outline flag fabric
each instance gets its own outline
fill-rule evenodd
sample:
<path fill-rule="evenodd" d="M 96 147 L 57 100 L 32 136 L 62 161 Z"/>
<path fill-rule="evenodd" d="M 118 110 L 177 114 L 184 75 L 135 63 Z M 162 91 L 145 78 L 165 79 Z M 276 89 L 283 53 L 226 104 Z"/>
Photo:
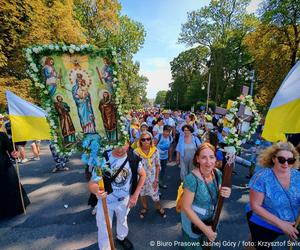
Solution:
<path fill-rule="evenodd" d="M 267 114 L 265 123 L 262 135 L 262 137 L 269 141 L 273 142 L 280 141 L 286 141 L 286 134 L 300 133 L 300 72 L 300 61 L 298 61 L 296 65 L 292 68 L 284 80 L 273 100 Z"/>
<path fill-rule="evenodd" d="M 16 142 L 32 140 L 46 140 L 51 139 L 50 128 L 46 118 L 47 114 L 44 110 L 37 106 L 23 99 L 9 91 L 6 91 L 6 96 L 8 104 L 10 123 L 11 121 L 12 138 L 13 142 Z"/>

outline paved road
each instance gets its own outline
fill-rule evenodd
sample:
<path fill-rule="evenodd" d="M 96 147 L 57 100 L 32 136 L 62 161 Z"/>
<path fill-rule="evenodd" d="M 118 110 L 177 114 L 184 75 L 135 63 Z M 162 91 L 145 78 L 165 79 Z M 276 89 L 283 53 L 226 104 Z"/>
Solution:
<path fill-rule="evenodd" d="M 70 171 L 51 173 L 54 164 L 47 146 L 43 144 L 41 161 L 33 161 L 20 165 L 21 179 L 25 189 L 29 195 L 31 202 L 27 209 L 27 214 L 18 216 L 9 220 L 0 221 L 0 249 L 28 249 L 32 250 L 49 249 L 70 250 L 76 249 L 97 250 L 97 230 L 95 222 L 95 217 L 91 215 L 91 211 L 87 204 L 88 195 L 84 173 L 84 168 L 78 155 L 73 156 L 69 165 Z M 139 205 L 131 211 L 128 219 L 130 232 L 128 237 L 133 241 L 136 250 L 167 249 L 181 249 L 180 245 L 181 235 L 180 217 L 175 210 L 175 202 L 179 180 L 179 169 L 175 167 L 167 167 L 167 179 L 168 189 L 162 191 L 162 203 L 166 210 L 168 216 L 165 220 L 155 213 L 153 206 L 144 220 L 140 220 L 138 215 Z M 248 200 L 248 190 L 243 186 L 249 181 L 244 177 L 248 171 L 242 167 L 237 166 L 236 170 L 239 174 L 233 176 L 233 185 L 232 196 L 226 201 L 221 217 L 220 233 L 217 240 L 221 244 L 220 249 L 243 249 L 243 241 L 249 240 L 249 233 L 244 214 L 244 208 Z M 220 248 L 216 245 L 214 249 Z M 63 207 L 68 204 L 68 208 Z"/>

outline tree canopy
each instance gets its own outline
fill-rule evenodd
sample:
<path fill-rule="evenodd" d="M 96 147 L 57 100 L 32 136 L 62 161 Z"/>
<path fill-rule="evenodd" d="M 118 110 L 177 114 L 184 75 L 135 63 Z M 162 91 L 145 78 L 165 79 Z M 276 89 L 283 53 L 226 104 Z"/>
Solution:
<path fill-rule="evenodd" d="M 178 41 L 190 47 L 186 51 L 182 52 L 170 63 L 173 81 L 167 94 L 166 101 L 172 107 L 179 107 L 188 109 L 193 105 L 206 100 L 207 85 L 210 73 L 210 93 L 209 100 L 215 101 L 217 105 L 226 105 L 228 99 L 234 99 L 240 94 L 242 85 L 249 86 L 253 83 L 255 99 L 262 109 L 266 110 L 285 76 L 299 57 L 299 40 L 300 1 L 284 0 L 265 0 L 259 10 L 257 15 L 247 13 L 246 9 L 250 1 L 246 0 L 211 0 L 209 5 L 197 10 L 191 11 L 187 16 L 187 21 L 183 24 Z"/>
<path fill-rule="evenodd" d="M 146 89 L 147 79 L 143 76 L 139 76 L 139 64 L 133 61 L 133 56 L 141 47 L 144 42 L 146 33 L 142 24 L 132 20 L 127 16 L 120 16 L 121 4 L 116 0 L 66 0 L 62 1 L 46 0 L 38 0 L 34 1 L 26 0 L 22 1 L 14 0 L 0 0 L 0 73 L 0 109 L 4 109 L 5 103 L 4 90 L 12 90 L 21 89 L 24 91 L 18 93 L 22 97 L 28 100 L 38 102 L 30 97 L 30 81 L 26 73 L 26 64 L 23 52 L 24 48 L 36 44 L 64 43 L 69 44 L 75 44 L 90 43 L 100 48 L 109 46 L 118 49 L 120 65 L 119 70 L 121 81 L 126 74 L 131 80 L 126 82 L 127 86 L 124 90 L 127 94 L 133 88 L 137 97 L 124 100 L 128 106 L 137 105 L 141 105 L 146 98 Z"/>

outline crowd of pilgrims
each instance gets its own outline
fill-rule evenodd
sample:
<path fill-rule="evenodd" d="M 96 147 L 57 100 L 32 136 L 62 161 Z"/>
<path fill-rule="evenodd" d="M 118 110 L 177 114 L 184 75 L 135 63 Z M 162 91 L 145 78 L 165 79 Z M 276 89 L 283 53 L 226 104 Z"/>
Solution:
<path fill-rule="evenodd" d="M 148 215 L 148 197 L 152 200 L 157 213 L 163 220 L 167 218 L 167 212 L 161 204 L 161 189 L 178 188 L 174 186 L 168 187 L 166 182 L 167 166 L 180 167 L 180 178 L 183 183 L 183 194 L 181 198 L 181 209 L 180 214 L 182 229 L 182 237 L 185 249 L 200 249 L 208 243 L 217 240 L 217 233 L 213 230 L 211 225 L 216 209 L 219 195 L 226 198 L 230 197 L 231 189 L 222 185 L 222 177 L 226 163 L 224 147 L 226 147 L 225 137 L 230 131 L 226 124 L 226 120 L 219 114 L 199 112 L 194 113 L 175 110 L 162 110 L 154 108 L 141 111 L 132 110 L 127 117 L 126 128 L 130 136 L 130 141 L 122 147 L 105 152 L 105 157 L 110 169 L 110 183 L 105 186 L 105 190 L 99 188 L 99 180 L 105 177 L 105 172 L 101 178 L 96 171 L 90 171 L 86 168 L 86 176 L 90 193 L 88 204 L 92 206 L 92 214 L 96 216 L 98 231 L 98 245 L 101 250 L 111 249 L 101 200 L 106 199 L 111 225 L 115 213 L 117 219 L 116 240 L 124 249 L 134 249 L 132 242 L 128 238 L 128 230 L 127 217 L 129 210 L 135 206 L 139 199 L 141 206 L 139 216 L 142 221 Z M 292 240 L 296 240 L 299 232 L 294 225 L 299 213 L 300 195 L 300 174 L 296 169 L 299 165 L 299 146 L 295 148 L 290 142 L 269 143 L 261 138 L 260 133 L 262 128 L 261 124 L 257 131 L 257 136 L 248 142 L 248 147 L 243 149 L 242 157 L 237 157 L 236 161 L 249 167 L 249 175 L 250 201 L 247 207 L 247 219 L 253 244 L 256 249 L 272 249 L 272 244 L 280 235 L 286 235 Z M 0 132 L 0 196 L 2 201 L 7 201 L 4 207 L 1 201 L 0 211 L 0 216 L 7 217 L 22 213 L 18 188 L 18 179 L 11 158 L 17 157 L 5 132 Z M 21 187 L 26 206 L 30 203 L 23 188 Z M 15 207 L 19 211 L 8 211 L 10 207 Z M 259 244 L 265 242 L 271 244 Z"/>

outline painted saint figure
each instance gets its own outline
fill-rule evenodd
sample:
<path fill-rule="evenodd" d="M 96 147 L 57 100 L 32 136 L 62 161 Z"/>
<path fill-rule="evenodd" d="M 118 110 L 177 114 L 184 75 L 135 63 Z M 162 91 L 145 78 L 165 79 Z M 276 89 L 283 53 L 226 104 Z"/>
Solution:
<path fill-rule="evenodd" d="M 56 98 L 57 101 L 54 104 L 55 108 L 58 113 L 60 122 L 61 130 L 65 142 L 74 142 L 75 140 L 75 130 L 70 114 L 70 109 L 69 105 L 65 102 L 64 103 L 63 98 L 61 95 L 57 95 Z"/>
<path fill-rule="evenodd" d="M 55 94 L 57 87 L 58 80 L 60 80 L 60 76 L 57 73 L 54 67 L 54 61 L 52 57 L 47 57 L 45 61 L 45 64 L 42 70 L 45 82 L 45 83 L 48 87 L 49 92 L 52 97 Z"/>
<path fill-rule="evenodd" d="M 111 66 L 108 58 L 104 58 L 103 60 L 104 64 L 101 70 L 101 73 L 102 77 L 110 92 L 112 92 L 113 76 L 113 70 Z"/>
<path fill-rule="evenodd" d="M 91 98 L 89 93 L 88 90 L 86 82 L 83 78 L 83 76 L 81 73 L 77 73 L 76 76 L 75 84 L 72 89 L 72 95 L 77 107 L 78 115 L 82 129 L 84 134 L 89 133 L 96 133 L 95 117 L 93 112 Z"/>
<path fill-rule="evenodd" d="M 116 110 L 114 105 L 111 100 L 111 97 L 109 91 L 105 90 L 104 90 L 102 98 L 99 104 L 99 109 L 102 115 L 102 118 L 107 137 L 110 141 L 115 140 L 116 140 L 117 118 L 116 120 Z"/>

